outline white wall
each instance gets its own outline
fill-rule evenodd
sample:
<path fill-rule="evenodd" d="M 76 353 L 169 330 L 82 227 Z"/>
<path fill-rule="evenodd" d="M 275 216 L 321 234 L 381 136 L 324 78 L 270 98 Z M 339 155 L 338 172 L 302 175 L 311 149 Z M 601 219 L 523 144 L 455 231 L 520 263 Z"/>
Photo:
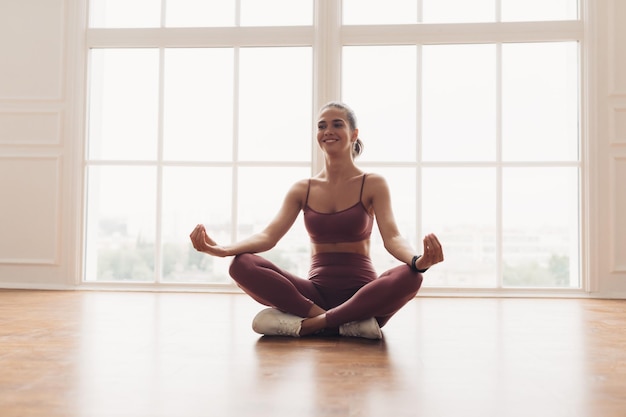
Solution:
<path fill-rule="evenodd" d="M 592 275 L 601 278 L 592 289 L 601 296 L 626 298 L 626 2 L 622 0 L 589 0 L 596 9 L 591 11 L 594 18 L 590 40 L 594 42 L 595 52 L 594 63 L 590 68 L 593 82 L 590 86 L 591 102 L 590 138 L 591 146 L 591 157 L 588 162 L 591 174 L 589 200 L 591 218 L 588 245 L 590 250 L 589 269 Z"/>
<path fill-rule="evenodd" d="M 76 267 L 80 245 L 77 237 L 80 221 L 79 207 L 81 170 L 78 162 L 80 141 L 80 116 L 77 112 L 82 107 L 76 86 L 82 83 L 82 74 L 78 73 L 79 29 L 76 23 L 81 20 L 77 15 L 80 2 L 72 0 L 1 0 L 0 6 L 0 287 L 61 288 L 73 285 L 77 277 Z"/>
<path fill-rule="evenodd" d="M 73 288 L 80 282 L 80 269 L 83 169 L 81 164 L 84 110 L 84 55 L 82 43 L 86 0 L 1 0 L 0 5 L 0 189 L 0 288 Z M 585 94 L 589 117 L 582 122 L 590 141 L 585 168 L 590 174 L 585 189 L 584 212 L 590 214 L 583 241 L 588 254 L 584 267 L 594 279 L 590 287 L 594 296 L 626 298 L 626 0 L 589 0 L 587 33 L 589 62 L 584 74 L 591 81 Z"/>

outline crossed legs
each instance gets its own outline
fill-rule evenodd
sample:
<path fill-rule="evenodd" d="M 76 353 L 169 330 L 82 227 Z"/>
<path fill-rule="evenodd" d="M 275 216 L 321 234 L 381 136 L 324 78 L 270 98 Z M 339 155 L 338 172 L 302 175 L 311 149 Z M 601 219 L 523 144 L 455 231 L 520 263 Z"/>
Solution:
<path fill-rule="evenodd" d="M 322 330 L 337 328 L 346 323 L 374 318 L 382 328 L 396 312 L 417 294 L 422 282 L 422 274 L 412 271 L 407 265 L 402 265 L 385 272 L 380 277 L 357 288 L 346 299 L 334 301 L 333 305 L 328 305 L 325 296 L 311 280 L 298 277 L 278 267 L 266 259 L 254 254 L 241 254 L 234 258 L 229 271 L 231 276 L 240 287 L 255 300 L 263 304 L 293 315 L 303 318 L 299 334 L 303 336 L 316 333 Z"/>

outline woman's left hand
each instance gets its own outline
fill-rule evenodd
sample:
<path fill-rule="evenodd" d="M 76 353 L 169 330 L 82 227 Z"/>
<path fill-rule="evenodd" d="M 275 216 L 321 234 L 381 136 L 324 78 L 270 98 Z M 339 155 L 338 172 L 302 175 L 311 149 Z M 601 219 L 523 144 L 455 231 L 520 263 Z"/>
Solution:
<path fill-rule="evenodd" d="M 434 265 L 443 261 L 444 257 L 442 247 L 436 235 L 432 234 L 429 234 L 424 237 L 423 242 L 424 247 L 422 256 L 417 260 L 415 265 L 417 269 L 425 269 L 429 268 Z"/>

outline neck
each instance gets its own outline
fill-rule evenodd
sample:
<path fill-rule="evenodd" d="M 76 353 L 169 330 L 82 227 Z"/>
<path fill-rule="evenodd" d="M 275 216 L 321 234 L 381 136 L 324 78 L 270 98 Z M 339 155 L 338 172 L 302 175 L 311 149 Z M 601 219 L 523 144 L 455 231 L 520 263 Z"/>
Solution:
<path fill-rule="evenodd" d="M 325 160 L 325 165 L 322 174 L 324 176 L 330 181 L 336 181 L 345 179 L 353 177 L 361 174 L 361 170 L 356 166 L 351 158 L 348 160 L 334 160 L 327 158 Z"/>

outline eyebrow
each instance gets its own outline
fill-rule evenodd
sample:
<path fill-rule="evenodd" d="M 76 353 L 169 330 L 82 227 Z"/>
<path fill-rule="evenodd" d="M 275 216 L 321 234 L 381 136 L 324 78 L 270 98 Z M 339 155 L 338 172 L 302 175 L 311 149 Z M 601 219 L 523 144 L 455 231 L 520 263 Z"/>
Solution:
<path fill-rule="evenodd" d="M 344 123 L 346 122 L 342 119 L 334 119 L 330 121 L 333 122 L 340 122 Z M 327 121 L 323 120 L 319 120 L 318 123 L 318 124 L 320 123 L 324 123 Z"/>

